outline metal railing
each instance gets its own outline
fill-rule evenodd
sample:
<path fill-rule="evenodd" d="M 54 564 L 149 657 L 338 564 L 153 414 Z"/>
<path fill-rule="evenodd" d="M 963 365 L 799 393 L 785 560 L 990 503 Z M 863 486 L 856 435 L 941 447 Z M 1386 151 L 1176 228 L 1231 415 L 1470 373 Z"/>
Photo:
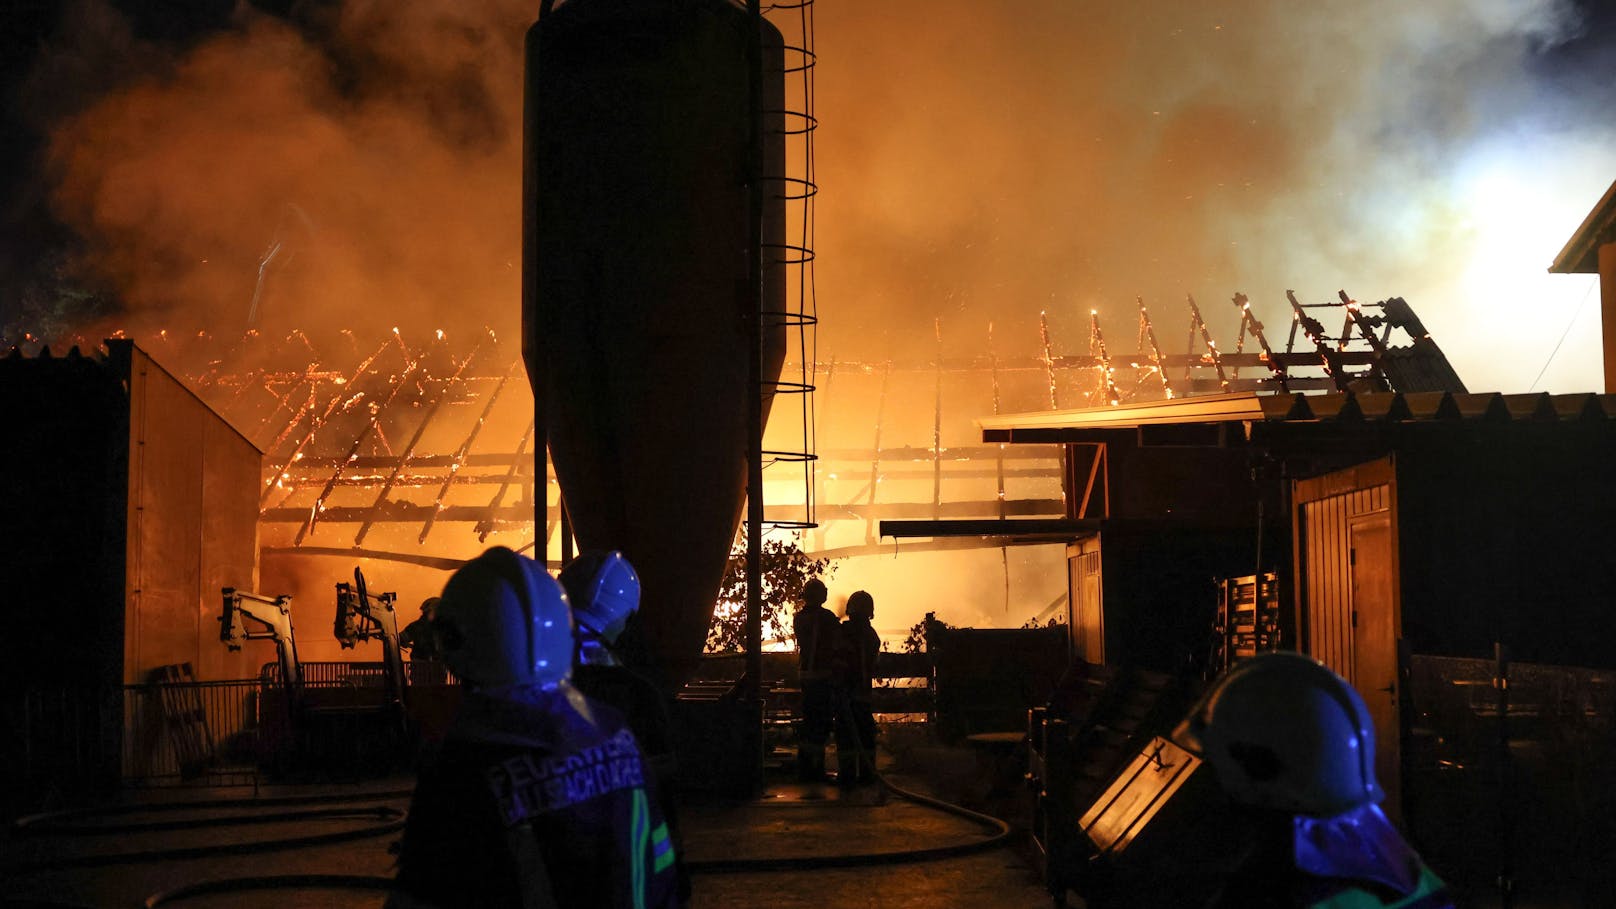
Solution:
<path fill-rule="evenodd" d="M 0 697 L 0 717 L 7 732 L 0 749 L 10 789 L 0 794 L 0 811 L 16 813 L 72 801 L 90 790 L 188 785 L 258 785 L 260 775 L 288 767 L 303 744 L 290 720 L 287 693 L 280 684 L 278 665 L 271 663 L 254 679 L 210 681 L 158 682 L 114 687 L 33 685 Z M 386 690 L 384 664 L 368 662 L 303 663 L 305 689 L 362 689 L 361 696 Z M 440 662 L 417 661 L 405 663 L 406 677 L 412 686 L 459 684 Z"/>
<path fill-rule="evenodd" d="M 328 662 L 300 662 L 304 688 L 382 688 L 386 686 L 386 664 L 382 662 L 328 661 Z M 407 683 L 411 685 L 458 684 L 457 680 L 442 662 L 423 660 L 407 661 L 403 663 Z M 278 684 L 280 676 L 279 663 L 269 662 L 260 667 L 259 681 L 268 684 Z"/>
<path fill-rule="evenodd" d="M 171 785 L 199 780 L 215 785 L 256 784 L 259 768 L 271 765 L 294 744 L 284 689 L 255 679 L 130 685 L 123 688 L 123 712 L 121 778 L 126 786 Z"/>

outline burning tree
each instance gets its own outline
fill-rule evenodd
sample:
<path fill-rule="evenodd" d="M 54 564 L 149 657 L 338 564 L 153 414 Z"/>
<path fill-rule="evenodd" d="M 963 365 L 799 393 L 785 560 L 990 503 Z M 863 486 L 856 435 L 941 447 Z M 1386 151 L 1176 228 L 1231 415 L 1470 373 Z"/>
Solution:
<path fill-rule="evenodd" d="M 761 548 L 763 638 L 765 649 L 787 649 L 795 644 L 790 622 L 794 604 L 800 602 L 804 585 L 812 578 L 826 579 L 834 574 L 834 567 L 828 559 L 815 559 L 804 553 L 797 537 L 786 540 L 765 540 Z M 743 528 L 732 548 L 706 641 L 706 651 L 710 653 L 734 653 L 743 651 L 745 638 L 746 570 L 746 536 Z"/>

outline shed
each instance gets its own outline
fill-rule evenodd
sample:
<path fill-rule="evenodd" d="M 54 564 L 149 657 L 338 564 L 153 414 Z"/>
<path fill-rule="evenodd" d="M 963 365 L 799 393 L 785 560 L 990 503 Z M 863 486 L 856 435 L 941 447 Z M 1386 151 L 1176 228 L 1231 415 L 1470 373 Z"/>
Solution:
<path fill-rule="evenodd" d="M 63 773 L 115 776 L 124 719 L 118 713 L 120 687 L 144 682 L 161 666 L 190 663 L 197 679 L 250 678 L 265 655 L 255 647 L 232 654 L 218 642 L 221 587 L 256 588 L 261 451 L 131 340 L 110 340 L 102 353 L 24 356 L 17 350 L 0 359 L 0 410 L 8 429 L 0 435 L 0 475 L 6 478 L 6 507 L 0 510 L 0 573 L 10 586 L 6 605 L 12 650 L 0 672 L 0 694 L 43 732 L 76 742 L 67 756 L 30 741 L 32 726 L 22 730 L 20 747 L 64 761 Z M 91 766 L 65 767 L 93 752 Z"/>
<path fill-rule="evenodd" d="M 1010 415 L 980 421 L 984 442 L 1065 444 L 1070 479 L 1092 464 L 1107 502 L 1093 529 L 1070 547 L 1074 644 L 1089 662 L 1156 665 L 1192 659 L 1210 632 L 1211 578 L 1277 571 L 1286 597 L 1281 645 L 1313 655 L 1353 683 L 1370 707 L 1382 735 L 1376 767 L 1395 803 L 1410 719 L 1405 681 L 1412 656 L 1487 659 L 1501 643 L 1517 661 L 1558 666 L 1616 668 L 1616 561 L 1616 521 L 1616 397 L 1603 395 L 1521 395 L 1452 393 L 1232 394 L 1118 407 Z"/>

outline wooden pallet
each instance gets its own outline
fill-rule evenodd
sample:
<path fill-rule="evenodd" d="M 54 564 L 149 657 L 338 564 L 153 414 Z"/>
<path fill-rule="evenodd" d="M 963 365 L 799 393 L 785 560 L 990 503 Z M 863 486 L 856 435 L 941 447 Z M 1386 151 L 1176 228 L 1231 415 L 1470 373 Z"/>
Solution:
<path fill-rule="evenodd" d="M 173 745 L 182 779 L 193 779 L 202 775 L 215 759 L 215 742 L 192 666 L 189 662 L 159 666 L 152 671 L 152 682 L 158 687 L 165 725 Z"/>

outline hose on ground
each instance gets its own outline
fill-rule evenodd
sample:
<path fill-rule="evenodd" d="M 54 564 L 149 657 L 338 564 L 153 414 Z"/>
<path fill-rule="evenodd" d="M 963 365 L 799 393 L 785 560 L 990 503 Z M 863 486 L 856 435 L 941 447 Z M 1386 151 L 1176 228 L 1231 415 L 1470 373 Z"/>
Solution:
<path fill-rule="evenodd" d="M 696 873 L 725 873 L 843 868 L 940 860 L 991 850 L 1005 844 L 1012 834 L 1011 827 L 1001 819 L 897 786 L 883 775 L 877 775 L 877 780 L 884 789 L 905 800 L 977 823 L 993 831 L 991 836 L 979 841 L 910 849 L 827 855 L 791 856 L 774 858 L 691 860 L 685 863 L 686 869 Z"/>
<path fill-rule="evenodd" d="M 406 798 L 412 793 L 408 789 L 334 795 L 287 796 L 267 799 L 219 799 L 108 806 L 32 815 L 13 821 L 13 830 L 22 835 L 56 835 L 83 836 L 317 820 L 362 819 L 376 822 L 352 829 L 264 840 L 69 856 L 29 861 L 0 863 L 0 872 L 11 875 L 72 868 L 182 860 L 313 847 L 394 834 L 404 829 L 405 811 L 387 806 L 361 807 L 351 803 Z M 107 825 L 73 824 L 84 819 L 142 813 L 329 804 L 344 803 L 341 807 L 305 809 L 272 813 Z"/>
<path fill-rule="evenodd" d="M 411 789 L 334 795 L 292 796 L 263 799 L 199 800 L 72 810 L 27 816 L 12 823 L 15 831 L 29 835 L 84 835 L 349 817 L 373 817 L 380 822 L 357 829 L 269 840 L 91 855 L 7 864 L 0 870 L 15 873 L 127 863 L 169 861 L 310 847 L 393 834 L 404 829 L 404 813 L 382 805 L 374 808 L 343 807 L 307 809 L 267 814 L 109 825 L 74 824 L 87 819 L 137 813 L 233 808 L 364 802 L 409 797 Z M 907 801 L 976 823 L 992 832 L 984 840 L 898 850 L 816 855 L 696 860 L 684 863 L 690 873 L 705 874 L 811 870 L 934 861 L 992 850 L 1005 844 L 1013 834 L 1010 826 L 1001 819 L 901 787 L 883 775 L 876 778 L 884 790 Z M 386 891 L 394 885 L 391 876 L 301 874 L 297 875 L 263 875 L 200 881 L 148 896 L 143 905 L 149 909 L 197 896 L 252 890 L 314 888 Z"/>
<path fill-rule="evenodd" d="M 75 827 L 68 822 L 87 818 L 178 811 L 249 807 L 274 807 L 292 805 L 362 802 L 410 798 L 414 792 L 410 788 L 349 793 L 336 793 L 250 798 L 192 800 L 150 803 L 133 803 L 109 806 L 98 806 L 39 813 L 18 818 L 11 823 L 16 833 L 39 834 L 118 833 L 150 828 L 120 825 Z"/>

